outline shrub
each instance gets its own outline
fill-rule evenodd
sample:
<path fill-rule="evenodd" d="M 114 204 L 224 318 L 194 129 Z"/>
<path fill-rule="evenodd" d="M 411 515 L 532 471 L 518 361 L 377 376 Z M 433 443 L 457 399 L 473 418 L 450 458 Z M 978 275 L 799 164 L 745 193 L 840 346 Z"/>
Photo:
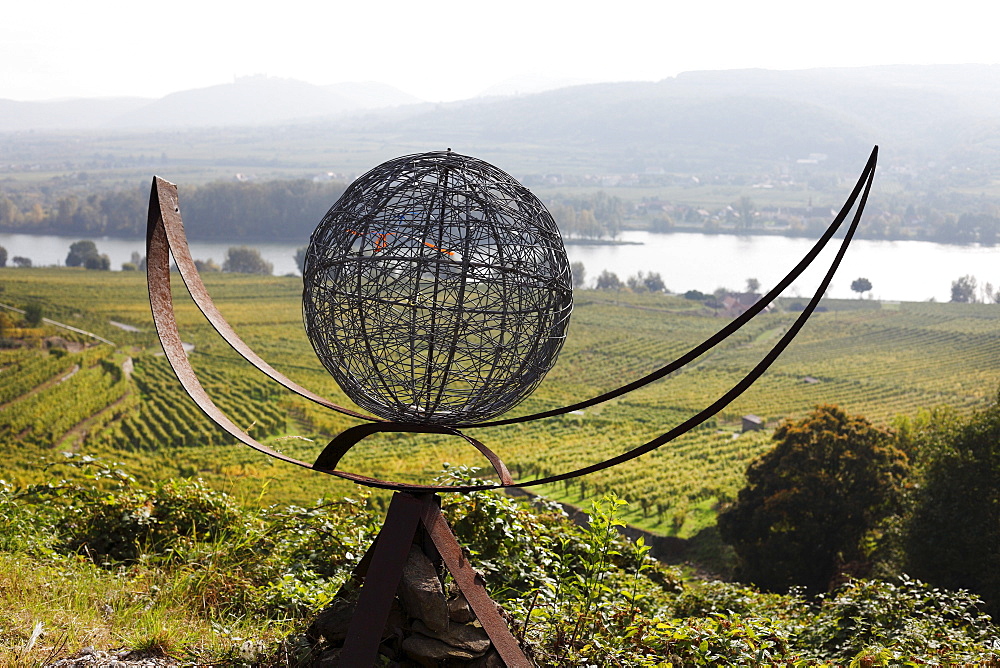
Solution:
<path fill-rule="evenodd" d="M 740 491 L 736 502 L 719 514 L 718 523 L 721 538 L 733 546 L 739 559 L 738 575 L 768 590 L 783 591 L 794 585 L 802 585 L 811 593 L 825 592 L 839 573 L 865 573 L 870 567 L 867 539 L 882 520 L 897 511 L 908 466 L 906 455 L 893 446 L 891 433 L 873 426 L 862 417 L 851 417 L 835 406 L 820 406 L 799 422 L 786 421 L 774 432 L 775 447 L 749 464 L 746 487 Z"/>
<path fill-rule="evenodd" d="M 1000 616 L 1000 397 L 991 406 L 973 416 L 963 424 L 940 430 L 925 447 L 927 468 L 923 485 L 915 492 L 915 509 L 906 531 L 906 549 L 910 568 L 915 575 L 943 587 L 972 590 L 984 598 L 991 614 Z"/>
<path fill-rule="evenodd" d="M 144 555 L 168 556 L 176 552 L 181 545 L 216 539 L 239 528 L 244 531 L 245 518 L 227 495 L 213 491 L 197 480 L 171 480 L 154 486 L 151 490 L 132 489 L 87 500 L 73 507 L 73 519 L 67 525 L 67 545 L 69 549 L 84 553 L 98 563 L 133 562 Z"/>
<path fill-rule="evenodd" d="M 846 662 L 856 658 L 873 657 L 882 653 L 894 663 L 916 656 L 938 665 L 978 662 L 1000 650 L 1000 639 L 989 617 L 980 611 L 981 599 L 967 592 L 939 590 L 902 574 L 893 582 L 870 580 L 853 580 L 821 598 L 819 608 L 794 639 L 796 644 L 810 650 L 815 656 Z"/>

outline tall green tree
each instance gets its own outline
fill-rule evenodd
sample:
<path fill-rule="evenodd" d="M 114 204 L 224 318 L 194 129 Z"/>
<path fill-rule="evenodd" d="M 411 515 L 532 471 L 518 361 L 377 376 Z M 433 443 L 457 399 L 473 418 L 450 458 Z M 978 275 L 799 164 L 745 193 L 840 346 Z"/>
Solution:
<path fill-rule="evenodd" d="M 84 267 L 89 270 L 95 270 L 108 271 L 111 267 L 110 258 L 105 254 L 96 255 L 88 256 L 84 261 Z"/>
<path fill-rule="evenodd" d="M 666 287 L 659 273 L 655 272 L 645 273 L 641 271 L 635 275 L 628 278 L 626 282 L 627 286 L 634 292 L 650 292 L 657 293 L 665 291 Z"/>
<path fill-rule="evenodd" d="M 865 277 L 861 277 L 852 281 L 850 286 L 851 290 L 858 293 L 860 298 L 863 293 L 871 291 L 873 287 L 871 281 Z"/>
<path fill-rule="evenodd" d="M 93 258 L 101 258 L 94 242 L 90 240 L 81 240 L 71 244 L 70 249 L 65 262 L 67 266 L 72 267 L 85 266 L 88 259 Z"/>
<path fill-rule="evenodd" d="M 0 246 L 0 267 L 5 267 L 6 265 L 8 253 L 4 247 Z"/>
<path fill-rule="evenodd" d="M 906 531 L 907 568 L 912 574 L 940 587 L 971 590 L 983 597 L 987 604 L 987 611 L 995 617 L 1000 616 L 1000 395 L 992 405 L 954 428 L 938 430 L 936 442 L 924 445 L 929 460 L 923 482 L 915 491 L 915 506 Z"/>
<path fill-rule="evenodd" d="M 874 426 L 862 417 L 850 416 L 837 406 L 822 405 L 798 422 L 786 421 L 774 432 L 775 447 L 752 462 L 746 472 L 747 486 L 739 492 L 737 500 L 718 516 L 718 527 L 723 540 L 733 546 L 739 559 L 738 576 L 771 591 L 784 591 L 795 584 L 812 593 L 824 592 L 840 574 L 863 575 L 869 565 L 863 539 L 870 537 L 879 522 L 896 511 L 908 467 L 907 456 L 894 447 L 892 433 Z"/>
<path fill-rule="evenodd" d="M 598 277 L 596 281 L 596 289 L 601 290 L 622 290 L 622 283 L 616 274 L 605 269 Z"/>
<path fill-rule="evenodd" d="M 304 246 L 297 249 L 294 258 L 297 266 L 300 273 L 304 273 L 304 265 L 306 257 L 308 251 L 308 247 Z"/>
<path fill-rule="evenodd" d="M 753 228 L 753 222 L 755 211 L 755 207 L 751 198 L 747 196 L 742 196 L 738 202 L 734 203 L 733 208 L 739 215 L 739 219 L 737 223 L 737 231 L 741 231 L 746 232 Z"/>
<path fill-rule="evenodd" d="M 227 251 L 227 256 L 223 265 L 223 272 L 271 275 L 273 271 L 273 264 L 263 259 L 259 250 L 243 246 L 238 247 L 230 247 Z"/>
<path fill-rule="evenodd" d="M 977 301 L 977 281 L 975 277 L 971 275 L 965 275 L 952 282 L 951 291 L 951 302 L 969 303 L 973 303 Z"/>

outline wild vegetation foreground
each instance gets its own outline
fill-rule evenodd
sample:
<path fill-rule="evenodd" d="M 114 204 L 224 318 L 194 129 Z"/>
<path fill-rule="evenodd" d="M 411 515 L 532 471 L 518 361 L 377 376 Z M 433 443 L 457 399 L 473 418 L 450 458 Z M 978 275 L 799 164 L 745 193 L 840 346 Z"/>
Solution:
<path fill-rule="evenodd" d="M 996 661 L 1000 635 L 975 595 L 935 587 L 901 574 L 910 563 L 934 564 L 935 554 L 913 560 L 912 540 L 950 545 L 983 571 L 999 555 L 960 547 L 990 517 L 990 484 L 972 473 L 993 470 L 991 401 L 1000 378 L 1000 312 L 985 304 L 890 304 L 831 300 L 759 383 L 707 425 L 634 463 L 541 492 L 591 509 L 590 528 L 575 527 L 550 506 L 532 509 L 491 493 L 448 499 L 444 511 L 541 665 L 935 664 Z M 310 618 L 337 594 L 379 525 L 387 498 L 311 472 L 282 466 L 230 441 L 187 401 L 158 349 L 141 274 L 0 268 L 0 302 L 16 307 L 0 324 L 0 440 L 6 456 L 0 486 L 0 534 L 0 662 L 35 665 L 70 655 L 86 645 L 155 650 L 190 662 L 238 665 L 305 665 L 324 645 L 303 634 Z M 820 403 L 835 403 L 870 420 L 901 454 L 906 476 L 895 479 L 893 508 L 854 539 L 851 567 L 839 560 L 821 590 L 763 593 L 749 586 L 697 579 L 650 561 L 646 544 L 621 542 L 614 528 L 620 521 L 690 540 L 690 555 L 725 573 L 748 554 L 721 545 L 715 523 L 718 508 L 740 507 L 746 466 L 774 446 L 767 431 L 742 432 L 743 417 L 753 415 L 788 436 L 815 417 Z M 797 304 L 789 299 L 680 373 L 621 400 L 529 427 L 497 427 L 475 433 L 500 454 L 520 480 L 595 462 L 654 437 L 732 387 L 792 321 Z M 719 312 L 675 295 L 579 292 L 569 340 L 553 373 L 517 411 L 533 412 L 605 391 L 660 366 L 723 326 Z M 350 422 L 282 392 L 240 362 L 174 288 L 182 335 L 193 347 L 189 356 L 212 397 L 236 422 L 272 446 L 307 461 Z M 225 317 L 266 360 L 300 383 L 342 403 L 340 391 L 318 364 L 302 331 L 297 279 L 216 274 L 205 278 Z M 343 461 L 346 470 L 405 480 L 466 479 L 478 457 L 445 437 L 391 435 L 359 444 Z M 955 499 L 946 482 L 959 479 L 985 502 L 981 519 Z M 946 586 L 992 588 L 995 582 L 961 575 Z M 109 345 L 44 322 L 42 316 L 115 342 Z M 916 516 L 928 531 L 922 538 L 903 527 Z"/>

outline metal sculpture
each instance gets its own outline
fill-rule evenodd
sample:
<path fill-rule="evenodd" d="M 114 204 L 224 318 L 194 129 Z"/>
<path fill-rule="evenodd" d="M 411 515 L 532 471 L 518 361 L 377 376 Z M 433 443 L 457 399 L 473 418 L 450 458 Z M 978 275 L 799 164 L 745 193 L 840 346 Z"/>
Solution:
<path fill-rule="evenodd" d="M 357 570 L 360 579 L 372 569 L 380 578 L 366 578 L 341 659 L 351 666 L 373 663 L 408 546 L 423 533 L 430 540 L 428 549 L 445 562 L 508 667 L 529 665 L 440 513 L 435 492 L 459 492 L 550 483 L 605 469 L 656 449 L 708 420 L 732 402 L 763 374 L 803 327 L 829 286 L 859 224 L 873 182 L 878 152 L 877 146 L 845 204 L 821 238 L 772 290 L 713 336 L 651 374 L 609 392 L 561 408 L 513 418 L 489 420 L 528 395 L 552 363 L 562 343 L 571 306 L 568 268 L 557 232 L 540 203 L 509 176 L 486 163 L 448 152 L 404 157 L 382 165 L 358 180 L 328 213 L 311 240 L 305 266 L 304 317 L 314 348 L 349 396 L 376 416 L 339 406 L 299 386 L 258 357 L 223 319 L 198 275 L 184 235 L 176 186 L 154 176 L 147 229 L 147 270 L 153 318 L 168 360 L 188 394 L 214 422 L 245 444 L 278 459 L 366 485 L 396 491 L 381 533 Z M 606 460 L 547 477 L 515 483 L 499 456 L 462 430 L 537 420 L 597 405 L 665 377 L 718 345 L 767 307 L 817 258 L 854 209 L 854 214 L 836 254 L 812 298 L 771 350 L 734 386 L 697 413 L 653 439 Z M 311 464 L 290 457 L 254 440 L 219 410 L 200 384 L 181 345 L 170 293 L 170 254 L 192 298 L 221 336 L 255 367 L 290 390 L 325 407 L 365 421 L 334 438 Z M 453 434 L 463 438 L 490 459 L 499 482 L 458 486 L 419 485 L 381 480 L 337 469 L 341 457 L 362 438 L 381 431 Z"/>
<path fill-rule="evenodd" d="M 458 425 L 476 423 L 503 413 L 529 394 L 552 366 L 563 344 L 572 306 L 572 283 L 568 261 L 557 226 L 541 201 L 509 175 L 486 162 L 448 151 L 407 156 L 386 162 L 357 179 L 327 213 L 311 237 L 303 268 L 303 310 L 307 333 L 320 360 L 354 402 L 381 417 L 401 423 Z"/>

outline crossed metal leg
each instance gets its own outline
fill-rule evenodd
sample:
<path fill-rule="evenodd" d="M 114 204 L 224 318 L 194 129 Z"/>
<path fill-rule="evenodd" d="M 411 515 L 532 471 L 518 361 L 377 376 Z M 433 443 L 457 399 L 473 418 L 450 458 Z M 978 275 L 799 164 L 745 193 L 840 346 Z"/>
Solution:
<path fill-rule="evenodd" d="M 443 561 L 499 655 L 509 668 L 531 668 L 534 664 L 527 659 L 484 587 L 481 575 L 472 568 L 440 510 L 440 500 L 437 494 L 396 492 L 392 498 L 384 524 L 372 547 L 362 560 L 356 572 L 364 581 L 340 658 L 341 666 L 361 667 L 374 665 L 393 600 L 399 586 L 410 545 L 417 541 L 425 551 L 431 551 Z M 378 576 L 365 577 L 370 572 Z"/>

